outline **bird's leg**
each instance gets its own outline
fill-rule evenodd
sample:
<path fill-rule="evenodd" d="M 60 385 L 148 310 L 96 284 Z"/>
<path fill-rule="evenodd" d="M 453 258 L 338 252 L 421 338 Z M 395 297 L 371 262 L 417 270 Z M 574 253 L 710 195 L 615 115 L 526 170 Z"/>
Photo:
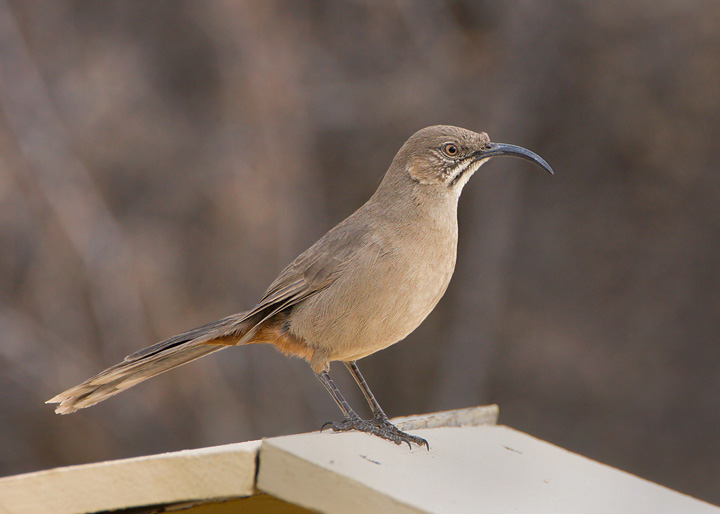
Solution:
<path fill-rule="evenodd" d="M 372 432 L 371 424 L 361 419 L 352 409 L 330 377 L 327 369 L 315 374 L 325 387 L 335 401 L 345 417 L 343 421 L 338 423 L 334 422 L 326 422 L 321 428 L 321 432 L 325 427 L 330 426 L 335 431 L 348 431 L 353 429 L 368 432 Z"/>
<path fill-rule="evenodd" d="M 374 396 L 361 373 L 355 361 L 344 362 L 344 363 L 361 390 L 371 409 L 373 414 L 373 418 L 372 423 L 376 426 L 392 432 L 406 442 L 413 442 L 421 446 L 426 446 L 429 450 L 429 444 L 425 439 L 402 432 L 396 426 L 391 423 Z"/>
<path fill-rule="evenodd" d="M 410 436 L 400 431 L 387 421 L 387 425 L 378 424 L 374 421 L 367 421 L 360 418 L 352 409 L 330 377 L 328 371 L 325 370 L 315 374 L 328 391 L 342 411 L 345 418 L 341 423 L 329 422 L 324 424 L 321 430 L 329 425 L 334 432 L 340 432 L 356 430 L 372 434 L 395 443 L 400 444 L 404 442 L 410 446 L 411 441 L 419 443 L 414 436 Z"/>
<path fill-rule="evenodd" d="M 316 376 L 325 387 L 343 413 L 343 414 L 348 420 L 352 417 L 359 417 L 352 409 L 342 395 L 339 390 L 330 377 L 328 371 L 324 370 L 319 373 L 316 373 Z"/>
<path fill-rule="evenodd" d="M 343 362 L 360 388 L 372 411 L 374 421 L 378 424 L 384 424 L 385 422 L 389 422 L 387 416 L 379 405 L 361 373 L 355 361 L 348 362 Z"/>

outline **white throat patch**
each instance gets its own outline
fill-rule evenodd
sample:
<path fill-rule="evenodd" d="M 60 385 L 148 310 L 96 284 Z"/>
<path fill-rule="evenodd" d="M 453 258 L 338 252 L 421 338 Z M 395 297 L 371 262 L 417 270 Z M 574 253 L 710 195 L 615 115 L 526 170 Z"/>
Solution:
<path fill-rule="evenodd" d="M 475 172 L 486 162 L 491 158 L 489 157 L 476 161 L 468 161 L 467 163 L 463 163 L 455 169 L 451 178 L 450 179 L 450 183 L 455 182 L 453 187 L 456 191 L 461 192 L 465 185 Z"/>

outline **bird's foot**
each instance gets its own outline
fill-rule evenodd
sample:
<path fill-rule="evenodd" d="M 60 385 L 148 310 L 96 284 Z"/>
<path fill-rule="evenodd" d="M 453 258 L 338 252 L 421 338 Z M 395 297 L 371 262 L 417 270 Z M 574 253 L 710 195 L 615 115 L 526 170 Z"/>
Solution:
<path fill-rule="evenodd" d="M 424 446 L 429 450 L 429 442 L 423 438 L 403 432 L 390 422 L 385 414 L 381 412 L 375 415 L 372 422 L 376 427 L 393 432 L 403 439 L 406 442 L 411 442 L 416 444 L 421 447 Z"/>
<path fill-rule="evenodd" d="M 329 426 L 335 432 L 342 432 L 355 430 L 371 434 L 399 445 L 406 442 L 411 449 L 412 447 L 411 442 L 421 446 L 425 446 L 429 451 L 429 444 L 425 439 L 403 432 L 394 425 L 390 423 L 386 416 L 377 416 L 370 420 L 364 420 L 355 414 L 346 419 L 341 422 L 328 422 L 323 425 L 321 431 Z"/>

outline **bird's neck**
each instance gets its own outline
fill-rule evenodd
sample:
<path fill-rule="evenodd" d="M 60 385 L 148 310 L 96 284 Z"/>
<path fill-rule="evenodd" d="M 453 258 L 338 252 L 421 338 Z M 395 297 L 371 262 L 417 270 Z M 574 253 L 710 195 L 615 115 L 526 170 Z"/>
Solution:
<path fill-rule="evenodd" d="M 381 214 L 387 224 L 395 226 L 402 226 L 408 232 L 418 231 L 416 235 L 422 239 L 433 234 L 439 234 L 450 240 L 457 240 L 457 216 L 458 194 L 442 184 L 436 185 L 427 185 L 416 182 L 406 174 L 396 174 L 392 176 L 386 176 L 373 196 L 368 202 L 368 207 L 373 211 Z"/>

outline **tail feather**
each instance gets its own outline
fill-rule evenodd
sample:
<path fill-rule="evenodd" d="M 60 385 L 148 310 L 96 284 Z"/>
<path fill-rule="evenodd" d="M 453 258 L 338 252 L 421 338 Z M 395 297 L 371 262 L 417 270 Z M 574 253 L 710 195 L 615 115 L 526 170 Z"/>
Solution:
<path fill-rule="evenodd" d="M 93 405 L 108 398 L 149 378 L 214 352 L 235 344 L 248 332 L 249 321 L 242 314 L 229 317 L 194 329 L 139 351 L 126 357 L 124 361 L 109 368 L 83 382 L 55 396 L 45 403 L 59 403 L 54 412 L 60 414 L 67 414 Z"/>
<path fill-rule="evenodd" d="M 243 335 L 244 331 L 243 326 L 247 320 L 244 313 L 227 317 L 195 328 L 160 342 L 131 354 L 125 357 L 123 361 L 132 362 L 140 360 L 175 347 L 184 345 L 190 342 L 195 343 L 201 343 L 234 335 Z M 227 344 L 234 344 L 234 342 L 224 343 Z M 223 344 L 219 340 L 218 344 Z"/>
<path fill-rule="evenodd" d="M 93 405 L 110 397 L 147 379 L 208 354 L 227 347 L 223 345 L 203 345 L 190 348 L 176 347 L 166 352 L 153 355 L 145 359 L 128 362 L 122 362 L 79 384 L 50 399 L 45 403 L 59 403 L 54 412 L 61 414 L 67 414 Z"/>

